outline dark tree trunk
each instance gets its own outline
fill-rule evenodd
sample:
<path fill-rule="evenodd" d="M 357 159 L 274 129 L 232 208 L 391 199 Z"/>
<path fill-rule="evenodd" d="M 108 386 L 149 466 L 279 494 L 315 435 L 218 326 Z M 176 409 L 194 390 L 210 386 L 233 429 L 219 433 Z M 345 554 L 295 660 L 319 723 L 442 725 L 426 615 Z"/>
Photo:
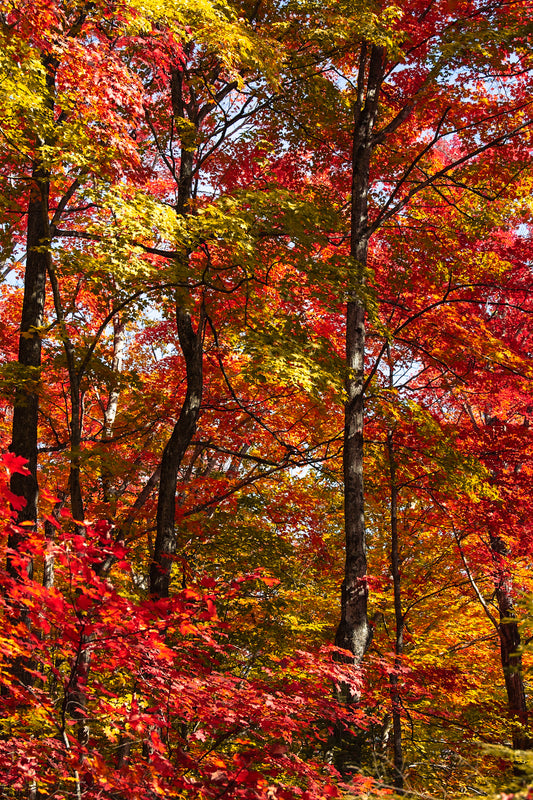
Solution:
<path fill-rule="evenodd" d="M 373 128 L 377 115 L 380 88 L 383 78 L 385 52 L 382 48 L 363 44 L 361 48 L 358 81 L 358 95 L 354 115 L 352 156 L 350 244 L 350 262 L 348 278 L 348 298 L 346 312 L 346 369 L 345 386 L 346 392 L 343 461 L 345 540 L 345 573 L 341 591 L 341 616 L 335 639 L 335 645 L 352 653 L 347 660 L 355 665 L 360 664 L 371 642 L 372 628 L 368 620 L 367 605 L 368 597 L 363 464 L 364 448 L 364 410 L 365 304 L 364 298 L 369 235 L 368 224 L 368 197 Z M 357 772 L 360 759 L 361 737 L 340 723 L 335 733 L 336 746 L 335 763 L 342 775 L 348 776 Z M 350 705 L 358 699 L 347 687 L 343 687 L 344 700 Z"/>
<path fill-rule="evenodd" d="M 176 548 L 175 528 L 176 488 L 178 472 L 184 456 L 195 432 L 200 410 L 203 387 L 203 338 L 205 326 L 205 316 L 202 310 L 196 333 L 193 329 L 190 313 L 178 305 L 176 312 L 178 334 L 186 365 L 187 386 L 186 395 L 177 421 L 162 456 L 157 512 L 157 529 L 153 558 L 150 569 L 150 593 L 156 597 L 168 597 L 173 559 Z"/>
<path fill-rule="evenodd" d="M 528 712 L 522 660 L 520 631 L 512 600 L 512 579 L 507 565 L 508 547 L 504 540 L 495 531 L 489 531 L 489 544 L 494 567 L 493 571 L 495 592 L 498 606 L 499 618 L 497 627 L 500 643 L 500 654 L 506 689 L 508 709 L 511 719 L 513 749 L 521 750 L 529 749 L 533 744 L 528 728 Z M 488 406 L 484 412 L 484 421 L 489 428 L 495 426 L 499 420 Z M 495 481 L 498 473 L 494 472 Z"/>
<path fill-rule="evenodd" d="M 176 321 L 180 345 L 185 359 L 187 389 L 179 417 L 163 453 L 160 472 L 157 512 L 157 528 L 153 559 L 150 568 L 150 594 L 155 597 L 168 597 L 173 559 L 176 551 L 175 521 L 177 477 L 183 458 L 195 432 L 200 410 L 203 388 L 203 340 L 206 320 L 203 305 L 196 333 L 194 332 L 190 312 L 186 309 L 181 293 L 176 299 Z M 194 165 L 197 132 L 201 121 L 212 107 L 209 103 L 200 109 L 194 90 L 189 86 L 184 93 L 184 71 L 176 69 L 172 72 L 170 86 L 174 125 L 185 125 L 179 132 L 181 143 L 179 174 L 174 174 L 178 190 L 176 213 L 180 218 L 190 214 L 190 200 L 193 195 Z"/>
<path fill-rule="evenodd" d="M 76 364 L 75 348 L 70 338 L 66 327 L 58 280 L 52 265 L 49 266 L 49 273 L 57 319 L 66 359 L 69 378 L 69 388 L 71 404 L 70 435 L 70 459 L 69 488 L 71 503 L 71 509 L 74 521 L 78 524 L 79 532 L 83 534 L 84 507 L 80 476 L 80 466 L 82 431 L 82 405 L 80 383 L 81 376 L 78 371 Z"/>
<path fill-rule="evenodd" d="M 395 657 L 394 664 L 395 670 L 400 670 L 403 651 L 404 617 L 402 612 L 398 525 L 398 487 L 396 477 L 396 464 L 394 450 L 393 432 L 389 430 L 387 434 L 387 445 L 389 465 L 390 483 L 391 559 L 391 570 L 393 581 L 395 619 Z M 398 685 L 399 681 L 397 672 L 393 672 L 390 677 L 393 732 L 393 786 L 401 792 L 404 787 L 401 712 L 401 698 Z"/>
<path fill-rule="evenodd" d="M 13 474 L 10 483 L 11 491 L 26 500 L 25 506 L 17 512 L 16 522 L 21 528 L 11 528 L 8 538 L 8 551 L 6 561 L 6 569 L 9 576 L 15 580 L 22 578 L 17 562 L 17 556 L 22 550 L 27 536 L 36 530 L 38 507 L 37 453 L 38 437 L 39 387 L 41 372 L 41 330 L 43 320 L 47 269 L 50 261 L 50 236 L 48 211 L 49 173 L 36 161 L 33 165 L 29 201 L 26 245 L 27 252 L 18 358 L 21 379 L 15 398 L 10 451 L 27 459 L 28 475 Z M 16 657 L 11 666 L 12 675 L 22 684 L 28 686 L 33 683 L 31 665 L 25 658 Z M 25 607 L 14 606 L 14 610 L 23 624 L 29 628 L 30 623 Z M 29 579 L 33 579 L 33 559 L 27 557 L 24 573 Z"/>
<path fill-rule="evenodd" d="M 380 88 L 383 80 L 385 54 L 383 48 L 371 46 L 369 58 L 364 44 L 361 51 L 358 82 L 358 97 L 354 118 L 352 162 L 350 249 L 351 262 L 348 291 L 346 339 L 346 393 L 343 462 L 346 553 L 344 578 L 341 599 L 341 618 L 335 640 L 336 645 L 350 651 L 355 665 L 361 662 L 372 638 L 367 612 L 368 589 L 366 575 L 367 569 L 364 506 L 363 454 L 364 450 L 364 391 L 365 315 L 364 291 L 368 246 L 368 197 L 370 162 L 372 151 L 372 133 L 377 114 Z"/>
<path fill-rule="evenodd" d="M 495 568 L 495 587 L 499 613 L 499 624 L 498 628 L 500 643 L 500 651 L 512 728 L 512 741 L 514 749 L 522 750 L 529 749 L 532 743 L 528 730 L 528 712 L 524 681 L 521 649 L 522 643 L 516 615 L 512 602 L 510 577 L 504 559 L 507 549 L 505 543 L 497 536 L 491 535 L 490 542 Z"/>
<path fill-rule="evenodd" d="M 196 133 L 199 122 L 199 109 L 189 86 L 188 89 L 188 101 L 184 95 L 184 72 L 180 69 L 174 69 L 171 76 L 171 100 L 175 125 L 181 120 L 182 124 L 187 118 L 190 127 L 180 131 L 181 145 L 179 174 L 175 177 L 178 187 L 176 210 L 177 216 L 185 216 L 189 210 L 189 203 L 192 195 L 194 174 L 194 160 L 196 145 Z"/>
<path fill-rule="evenodd" d="M 17 524 L 30 523 L 30 529 L 36 526 L 38 503 L 37 457 L 39 397 L 39 387 L 41 364 L 41 328 L 43 324 L 46 278 L 50 257 L 49 247 L 50 237 L 48 210 L 49 174 L 37 161 L 33 167 L 28 211 L 26 268 L 19 344 L 18 361 L 21 368 L 21 386 L 16 393 L 13 419 L 11 451 L 28 460 L 29 475 L 13 474 L 10 485 L 13 492 L 26 500 L 26 505 L 17 514 Z M 7 546 L 17 552 L 26 537 L 21 531 L 11 531 Z M 18 572 L 8 552 L 7 571 L 11 577 L 18 578 Z M 30 559 L 27 566 L 28 578 L 33 576 L 33 565 Z"/>
<path fill-rule="evenodd" d="M 62 710 L 62 732 L 65 737 L 68 720 L 76 720 L 77 738 L 81 745 L 86 745 L 89 737 L 89 730 L 87 716 L 87 683 L 91 660 L 90 645 L 93 637 L 85 633 L 85 626 L 83 621 L 80 626 L 78 645 L 75 659 L 71 667 L 71 672 L 65 689 Z"/>
<path fill-rule="evenodd" d="M 37 154 L 32 166 L 26 235 L 26 264 L 19 344 L 18 360 L 21 370 L 21 385 L 17 391 L 15 399 L 10 451 L 28 460 L 29 475 L 14 474 L 9 485 L 13 493 L 25 499 L 26 505 L 17 514 L 17 524 L 25 523 L 28 531 L 35 529 L 37 522 L 38 502 L 37 455 L 39 400 L 39 384 L 41 376 L 41 330 L 43 323 L 47 272 L 51 262 L 50 248 L 51 238 L 49 211 L 50 171 L 44 167 L 40 158 Z M 54 107 L 55 81 L 57 62 L 51 55 L 42 58 L 42 64 L 46 72 L 46 86 L 48 94 L 45 98 L 45 105 L 51 113 Z M 8 553 L 6 564 L 8 574 L 16 580 L 18 572 L 9 550 L 19 551 L 26 534 L 13 530 L 8 537 Z M 33 563 L 31 559 L 27 563 L 26 571 L 29 578 L 33 578 Z M 37 139 L 35 143 L 37 151 L 43 142 Z"/>

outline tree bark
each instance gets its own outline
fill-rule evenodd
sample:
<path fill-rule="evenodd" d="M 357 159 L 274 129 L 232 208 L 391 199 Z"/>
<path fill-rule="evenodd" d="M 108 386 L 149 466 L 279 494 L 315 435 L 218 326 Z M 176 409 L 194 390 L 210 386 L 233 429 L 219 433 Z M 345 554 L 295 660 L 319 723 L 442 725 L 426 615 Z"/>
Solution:
<path fill-rule="evenodd" d="M 494 585 L 499 615 L 499 619 L 497 628 L 500 642 L 500 655 L 506 689 L 508 710 L 511 718 L 512 744 L 514 749 L 522 750 L 529 749 L 532 745 L 532 740 L 528 730 L 528 711 L 521 651 L 522 644 L 518 622 L 512 599 L 512 578 L 506 562 L 509 551 L 506 542 L 495 532 L 489 530 L 489 545 L 494 567 Z M 485 423 L 489 428 L 497 425 L 498 419 L 488 406 L 483 413 Z M 497 466 L 493 465 L 493 479 L 497 481 Z"/>
<path fill-rule="evenodd" d="M 396 465 L 394 447 L 393 430 L 388 430 L 387 435 L 387 447 L 389 464 L 390 486 L 391 557 L 391 570 L 393 581 L 395 621 L 395 652 L 394 667 L 396 671 L 390 675 L 393 734 L 393 786 L 401 792 L 404 787 L 401 712 L 401 700 L 397 670 L 401 667 L 403 650 L 404 620 L 401 598 L 401 581 L 399 551 L 398 520 L 398 497 L 399 491 L 396 478 Z"/>
<path fill-rule="evenodd" d="M 46 546 L 43 556 L 43 569 L 42 584 L 45 589 L 50 589 L 54 586 L 55 580 L 55 558 L 53 548 L 57 534 L 57 530 L 51 519 L 46 519 L 44 523 Z M 66 497 L 64 493 L 61 492 L 54 506 L 51 517 L 59 524 L 60 512 L 64 506 Z"/>
<path fill-rule="evenodd" d="M 184 303 L 181 293 L 176 294 L 176 322 L 179 340 L 186 364 L 186 395 L 177 421 L 162 456 L 159 485 L 154 553 L 150 568 L 150 594 L 154 597 L 168 597 L 173 559 L 176 551 L 175 522 L 177 477 L 183 458 L 195 432 L 200 410 L 203 388 L 203 342 L 206 320 L 203 305 L 196 333 L 193 328 L 191 316 Z M 179 218 L 190 214 L 190 201 L 193 194 L 194 158 L 196 147 L 196 133 L 202 117 L 208 112 L 209 105 L 200 110 L 193 88 L 184 93 L 184 72 L 180 69 L 173 69 L 170 86 L 172 109 L 175 123 L 179 120 L 187 120 L 190 126 L 181 133 L 180 169 L 178 175 L 174 175 L 178 190 L 176 213 Z"/>
<path fill-rule="evenodd" d="M 367 569 L 364 507 L 364 484 L 363 465 L 364 443 L 364 395 L 365 313 L 364 290 L 368 248 L 368 199 L 370 164 L 372 149 L 372 134 L 377 115 L 380 89 L 383 80 L 385 52 L 381 47 L 371 46 L 368 58 L 367 47 L 364 43 L 361 50 L 358 83 L 358 95 L 354 117 L 352 161 L 350 251 L 351 260 L 346 315 L 346 392 L 343 459 L 345 538 L 346 543 L 345 572 L 341 597 L 341 617 L 335 640 L 336 645 L 351 652 L 354 664 L 360 664 L 373 636 L 367 613 L 368 588 L 366 575 Z"/>
<path fill-rule="evenodd" d="M 75 349 L 67 331 L 57 278 L 52 265 L 49 266 L 49 273 L 57 319 L 65 353 L 69 378 L 69 386 L 71 405 L 70 436 L 70 447 L 71 451 L 70 458 L 69 487 L 71 502 L 71 510 L 75 523 L 79 523 L 80 533 L 83 533 L 84 507 L 80 476 L 80 461 L 83 417 L 82 412 L 82 403 L 80 383 L 80 376 L 76 366 Z"/>
<path fill-rule="evenodd" d="M 126 340 L 125 333 L 125 322 L 118 313 L 113 318 L 113 354 L 111 368 L 112 377 L 107 405 L 104 414 L 103 437 L 106 441 L 111 438 L 118 409 L 120 394 L 119 376 L 122 370 Z M 113 488 L 113 476 L 104 461 L 102 466 L 101 475 L 103 498 L 104 503 L 116 504 L 116 492 Z"/>
<path fill-rule="evenodd" d="M 9 576 L 16 579 L 20 576 L 10 552 L 19 550 L 28 532 L 36 529 L 38 508 L 37 451 L 38 434 L 39 386 L 41 374 L 41 330 L 43 323 L 47 272 L 51 264 L 50 244 L 51 236 L 49 213 L 50 171 L 43 164 L 38 149 L 44 144 L 37 135 L 34 143 L 37 153 L 32 164 L 26 235 L 26 263 L 18 358 L 18 362 L 22 370 L 23 386 L 16 391 L 10 450 L 28 461 L 29 475 L 13 474 L 9 485 L 13 493 L 25 499 L 26 505 L 17 514 L 16 522 L 27 526 L 25 532 L 14 530 L 9 534 L 6 567 Z M 51 55 L 41 58 L 46 74 L 46 86 L 45 105 L 52 114 L 54 107 L 55 81 L 57 62 Z M 33 578 L 33 562 L 30 558 L 25 569 L 29 578 Z"/>
<path fill-rule="evenodd" d="M 373 144 L 372 135 L 377 115 L 380 89 L 383 80 L 385 52 L 381 47 L 369 46 L 363 43 L 360 55 L 357 102 L 355 106 L 352 151 L 350 240 L 350 265 L 348 277 L 346 319 L 346 369 L 345 386 L 347 398 L 345 405 L 343 461 L 345 544 L 345 572 L 341 592 L 341 616 L 334 644 L 352 654 L 345 659 L 356 666 L 360 664 L 372 640 L 372 628 L 368 619 L 367 604 L 368 598 L 364 485 L 364 371 L 366 327 L 364 298 L 369 235 L 368 224 L 368 200 L 370 165 Z M 347 776 L 356 772 L 360 761 L 361 737 L 340 723 L 335 733 L 336 746 L 335 763 L 341 774 Z M 343 700 L 349 705 L 358 699 L 347 687 L 342 687 Z"/>
<path fill-rule="evenodd" d="M 528 712 L 526 694 L 525 690 L 521 648 L 521 638 L 516 613 L 513 605 L 511 591 L 511 580 L 504 561 L 507 549 L 505 544 L 498 536 L 490 535 L 490 545 L 495 567 L 495 590 L 499 613 L 499 623 L 498 630 L 500 642 L 500 652 L 507 696 L 509 713 L 511 717 L 513 748 L 519 750 L 530 749 L 532 742 L 528 730 Z"/>
<path fill-rule="evenodd" d="M 34 529 L 37 522 L 38 497 L 37 461 L 39 390 L 41 363 L 41 329 L 43 321 L 47 269 L 50 261 L 50 237 L 48 207 L 49 185 L 49 173 L 38 161 L 33 164 L 29 203 L 26 245 L 27 251 L 18 357 L 18 362 L 22 370 L 22 386 L 16 392 L 13 418 L 11 452 L 28 460 L 29 475 L 12 474 L 10 486 L 13 493 L 24 498 L 27 504 L 18 512 L 16 520 L 18 525 L 30 523 L 28 530 Z M 18 551 L 27 535 L 19 530 L 12 530 L 7 544 L 10 550 Z M 8 549 L 7 572 L 15 580 L 20 575 Z M 33 564 L 30 558 L 27 563 L 26 571 L 29 578 L 33 577 Z"/>
<path fill-rule="evenodd" d="M 153 558 L 150 569 L 150 594 L 155 597 L 168 597 L 173 559 L 176 549 L 175 526 L 176 494 L 177 477 L 182 460 L 195 432 L 200 410 L 203 388 L 203 338 L 205 327 L 205 315 L 202 309 L 197 331 L 193 329 L 190 313 L 177 304 L 176 316 L 179 339 L 186 365 L 187 388 L 185 398 L 177 421 L 162 456 L 157 512 L 157 529 Z"/>

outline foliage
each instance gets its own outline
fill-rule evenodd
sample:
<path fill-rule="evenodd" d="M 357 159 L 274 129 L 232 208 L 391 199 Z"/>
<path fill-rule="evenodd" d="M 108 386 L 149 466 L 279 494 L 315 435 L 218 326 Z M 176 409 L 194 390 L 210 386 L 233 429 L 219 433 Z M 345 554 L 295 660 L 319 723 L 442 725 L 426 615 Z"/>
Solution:
<path fill-rule="evenodd" d="M 228 798 L 300 800 L 392 794 L 399 789 L 426 797 L 490 794 L 513 786 L 513 743 L 531 743 L 527 710 L 531 647 L 531 329 L 531 36 L 528 2 L 410 1 L 403 4 L 175 0 L 75 3 L 0 3 L 0 235 L 2 246 L 0 408 L 2 552 L 0 662 L 0 781 L 4 797 L 79 799 Z M 334 646 L 343 568 L 346 453 L 343 415 L 354 371 L 346 359 L 346 303 L 363 307 L 364 491 L 372 643 L 361 664 Z M 48 262 L 42 321 L 25 327 L 31 256 Z M 15 422 L 33 402 L 39 408 L 36 452 L 22 456 L 9 450 Z M 38 521 L 22 518 L 29 499 L 13 491 L 18 477 L 29 478 L 38 460 Z M 370 143 L 356 138 L 370 108 L 369 81 L 379 56 L 383 67 Z M 43 362 L 30 367 L 20 356 L 22 341 L 39 339 Z M 154 591 L 154 565 L 168 566 L 168 592 Z M 183 448 L 170 483 L 165 468 L 175 439 Z M 161 548 L 164 489 L 174 498 Z M 47 234 L 31 240 L 36 207 Z M 364 199 L 358 233 L 354 221 L 358 186 Z M 364 183 L 364 158 L 357 156 L 356 143 L 370 148 Z M 526 708 L 513 705 L 522 686 Z M 363 242 L 366 262 L 354 254 Z"/>

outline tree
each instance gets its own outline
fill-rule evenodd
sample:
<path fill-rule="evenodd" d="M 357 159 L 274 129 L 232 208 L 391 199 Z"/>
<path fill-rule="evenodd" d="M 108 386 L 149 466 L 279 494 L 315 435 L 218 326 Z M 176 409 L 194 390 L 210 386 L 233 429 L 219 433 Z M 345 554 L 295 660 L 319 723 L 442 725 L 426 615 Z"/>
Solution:
<path fill-rule="evenodd" d="M 0 333 L 3 356 L 4 438 L 8 445 L 12 419 L 27 448 L 6 462 L 14 477 L 4 514 L 8 568 L 3 579 L 2 701 L 7 721 L 0 754 L 12 791 L 31 796 L 169 796 L 317 798 L 368 789 L 373 780 L 436 794 L 477 785 L 466 759 L 481 763 L 456 731 L 495 742 L 505 735 L 503 683 L 506 679 L 514 745 L 528 744 L 520 657 L 513 649 L 522 630 L 508 612 L 524 613 L 512 586 L 530 586 L 521 568 L 530 543 L 512 503 L 526 494 L 529 453 L 526 398 L 529 299 L 527 164 L 529 54 L 522 6 L 439 5 L 376 9 L 350 5 L 186 4 L 5 7 L 3 21 L 7 99 L 2 119 L 5 264 L 16 276 L 0 298 L 5 319 L 27 317 L 35 267 L 41 273 L 37 302 L 19 338 L 35 350 L 28 363 L 14 325 Z M 335 637 L 338 586 L 344 573 L 341 620 Z M 482 767 L 484 779 L 498 773 L 493 760 Z M 344 530 L 347 563 L 338 559 Z M 504 674 L 494 653 L 500 641 Z"/>

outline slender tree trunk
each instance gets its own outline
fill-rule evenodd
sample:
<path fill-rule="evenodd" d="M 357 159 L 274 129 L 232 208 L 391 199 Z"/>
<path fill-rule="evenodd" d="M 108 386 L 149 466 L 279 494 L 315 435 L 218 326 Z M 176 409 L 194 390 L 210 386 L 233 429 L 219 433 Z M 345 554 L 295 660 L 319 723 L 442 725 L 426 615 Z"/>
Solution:
<path fill-rule="evenodd" d="M 395 670 L 399 670 L 402 662 L 404 625 L 404 616 L 402 612 L 398 525 L 398 497 L 399 491 L 396 478 L 396 464 L 394 450 L 393 432 L 389 430 L 387 434 L 387 447 L 389 464 L 390 484 L 391 557 L 391 570 L 393 581 L 395 621 L 395 655 L 394 664 Z M 399 689 L 398 673 L 394 672 L 390 677 L 393 732 L 393 786 L 401 792 L 404 787 L 401 714 L 401 698 Z"/>
<path fill-rule="evenodd" d="M 178 305 L 176 311 L 178 334 L 186 365 L 187 387 L 186 394 L 178 419 L 163 453 L 161 468 L 157 512 L 157 530 L 154 548 L 154 555 L 150 569 L 150 593 L 156 597 L 168 597 L 173 559 L 176 549 L 175 526 L 176 494 L 177 477 L 182 460 L 195 432 L 200 410 L 203 388 L 203 338 L 205 326 L 205 313 L 201 312 L 199 324 L 196 333 L 193 328 L 190 313 Z"/>
<path fill-rule="evenodd" d="M 529 749 L 532 745 L 532 740 L 528 730 L 528 712 L 521 651 L 521 638 L 517 618 L 512 599 L 512 580 L 506 561 L 508 554 L 508 546 L 497 533 L 489 530 L 489 542 L 494 568 L 494 583 L 499 615 L 498 631 L 500 643 L 500 654 L 506 689 L 509 714 L 511 718 L 513 748 L 520 750 Z M 488 406 L 483 413 L 485 424 L 490 427 L 495 425 L 498 421 Z M 498 476 L 494 473 L 495 481 Z"/>
<path fill-rule="evenodd" d="M 173 69 L 170 85 L 172 109 L 175 122 L 187 118 L 192 125 L 181 137 L 180 167 L 177 179 L 177 189 L 178 187 L 176 210 L 177 216 L 186 216 L 189 212 L 189 205 L 192 194 L 194 171 L 194 160 L 196 144 L 195 139 L 195 134 L 191 135 L 193 130 L 197 132 L 199 121 L 199 109 L 189 87 L 189 92 L 184 92 L 184 73 L 182 69 Z"/>
<path fill-rule="evenodd" d="M 345 544 L 345 572 L 341 592 L 341 616 L 334 644 L 352 654 L 346 659 L 356 666 L 360 664 L 371 642 L 372 628 L 368 619 L 367 605 L 368 597 L 363 463 L 364 449 L 364 371 L 366 330 L 364 297 L 368 248 L 368 198 L 373 127 L 377 116 L 380 86 L 383 80 L 384 60 L 385 54 L 383 48 L 362 44 L 360 56 L 357 101 L 355 105 L 352 154 L 350 245 L 350 267 L 348 277 L 346 317 L 346 369 L 345 386 L 346 392 L 343 457 Z M 342 775 L 348 776 L 357 771 L 360 758 L 361 736 L 339 724 L 335 733 L 336 746 L 335 763 Z M 358 699 L 347 687 L 343 687 L 344 700 L 349 705 Z"/>
<path fill-rule="evenodd" d="M 118 409 L 120 394 L 120 388 L 118 378 L 122 370 L 126 339 L 125 334 L 125 323 L 118 314 L 113 319 L 113 354 L 111 368 L 112 375 L 108 401 L 104 414 L 103 437 L 106 441 L 111 438 Z M 103 461 L 101 474 L 103 497 L 105 503 L 116 504 L 116 493 L 113 489 L 113 475 Z"/>
<path fill-rule="evenodd" d="M 511 718 L 513 748 L 520 750 L 530 749 L 532 743 L 531 737 L 528 731 L 528 712 L 525 688 L 521 649 L 521 639 L 517 616 L 513 606 L 511 580 L 505 562 L 505 557 L 507 550 L 505 543 L 497 536 L 490 535 L 490 543 L 495 569 L 495 588 L 499 614 L 499 624 L 498 628 L 500 643 L 500 652 L 508 702 L 508 707 Z"/>
<path fill-rule="evenodd" d="M 70 432 L 70 458 L 69 487 L 71 503 L 71 509 L 74 520 L 78 525 L 79 531 L 83 534 L 84 507 L 80 476 L 80 466 L 82 431 L 82 403 L 80 383 L 80 375 L 76 366 L 75 349 L 67 331 L 57 277 L 52 265 L 50 263 L 48 271 L 54 300 L 54 305 L 66 358 L 68 372 L 71 407 Z"/>
<path fill-rule="evenodd" d="M 118 405 L 120 394 L 120 390 L 115 376 L 119 376 L 122 371 L 126 338 L 125 337 L 125 323 L 117 313 L 113 318 L 113 355 L 111 369 L 113 378 L 109 394 L 108 403 L 104 415 L 104 435 L 106 438 L 111 436 L 118 409 Z"/>
<path fill-rule="evenodd" d="M 48 210 L 49 172 L 37 162 L 33 165 L 28 212 L 27 235 L 27 253 L 18 359 L 21 370 L 21 385 L 16 394 L 13 419 L 11 451 L 28 460 L 29 475 L 12 474 L 11 491 L 25 499 L 26 505 L 18 512 L 16 521 L 20 525 L 30 523 L 29 530 L 36 527 L 38 504 L 37 456 L 39 397 L 39 387 L 41 364 L 41 328 L 43 324 L 46 278 L 50 257 L 49 247 L 50 237 Z M 9 534 L 8 548 L 18 551 L 26 535 L 18 529 Z M 7 562 L 7 573 L 14 578 L 18 578 L 18 572 L 8 551 Z M 33 576 L 33 565 L 30 559 L 27 565 L 28 578 Z"/>
<path fill-rule="evenodd" d="M 52 263 L 48 270 L 54 302 L 55 310 L 65 354 L 69 379 L 69 386 L 71 406 L 70 433 L 70 456 L 69 487 L 71 511 L 79 535 L 85 535 L 84 518 L 84 507 L 80 476 L 80 465 L 83 416 L 82 414 L 81 376 L 76 363 L 75 347 L 68 333 L 57 277 Z M 85 633 L 82 625 L 76 659 L 72 667 L 70 679 L 65 690 L 64 711 L 68 717 L 75 720 L 77 724 L 77 737 L 80 744 L 85 746 L 89 737 L 89 729 L 87 721 L 87 683 L 91 660 L 90 646 L 93 635 Z"/>
<path fill-rule="evenodd" d="M 46 547 L 43 557 L 43 571 L 42 584 L 45 589 L 49 589 L 53 587 L 55 582 L 55 559 L 53 551 L 53 546 L 55 542 L 57 531 L 55 526 L 51 520 L 47 519 L 44 524 Z M 54 506 L 52 513 L 52 517 L 59 525 L 59 519 L 60 513 L 64 506 L 66 497 L 64 493 L 60 493 L 57 501 Z"/>
<path fill-rule="evenodd" d="M 18 552 L 28 532 L 36 529 L 38 508 L 37 451 L 38 434 L 39 386 L 41 375 L 41 330 L 43 323 L 47 272 L 51 263 L 50 247 L 51 239 L 49 212 L 50 170 L 44 166 L 40 157 L 36 156 L 32 166 L 26 235 L 26 264 L 19 344 L 18 361 L 21 368 L 21 378 L 22 388 L 18 389 L 15 399 L 10 451 L 28 460 L 29 475 L 14 474 L 9 485 L 13 493 L 25 499 L 26 505 L 17 514 L 17 524 L 26 524 L 26 532 L 12 530 L 8 539 L 7 573 L 16 580 L 19 574 L 11 556 L 10 549 Z M 46 86 L 48 93 L 45 97 L 45 105 L 52 114 L 54 107 L 55 81 L 57 62 L 53 56 L 42 57 L 42 64 L 46 73 Z M 31 559 L 27 563 L 26 571 L 29 578 L 33 578 L 33 563 Z M 35 143 L 37 151 L 44 142 L 37 139 Z"/>
<path fill-rule="evenodd" d="M 364 442 L 364 393 L 365 313 L 364 290 L 368 247 L 368 198 L 370 163 L 372 151 L 372 133 L 377 114 L 380 88 L 383 80 L 385 54 L 383 48 L 372 46 L 368 57 L 367 46 L 362 45 L 358 82 L 358 97 L 355 109 L 352 160 L 350 254 L 351 260 L 346 317 L 346 393 L 343 461 L 345 530 L 346 547 L 345 570 L 341 599 L 341 618 L 335 641 L 336 645 L 350 651 L 355 664 L 361 663 L 372 637 L 367 611 L 368 590 L 364 507 L 364 487 L 363 464 Z"/>
<path fill-rule="evenodd" d="M 528 730 L 528 713 L 521 653 L 521 639 L 516 614 L 513 607 L 510 576 L 505 564 L 504 557 L 507 552 L 506 544 L 496 535 L 490 534 L 490 546 L 495 567 L 493 573 L 495 591 L 499 612 L 499 621 L 495 618 L 473 577 L 462 548 L 459 536 L 454 532 L 463 564 L 473 589 L 498 635 L 500 643 L 500 654 L 506 689 L 508 710 L 511 718 L 512 739 L 514 749 L 531 749 L 533 742 Z"/>
<path fill-rule="evenodd" d="M 87 683 L 91 661 L 90 644 L 92 637 L 85 632 L 85 623 L 81 621 L 79 633 L 79 637 L 75 660 L 72 664 L 69 679 L 65 688 L 62 709 L 62 723 L 63 735 L 66 730 L 67 720 L 71 719 L 77 722 L 77 739 L 81 745 L 86 745 L 89 737 L 89 730 L 87 718 Z"/>
<path fill-rule="evenodd" d="M 203 306 L 196 333 L 193 327 L 190 313 L 185 306 L 182 296 L 178 293 L 176 297 L 176 321 L 179 340 L 186 364 L 186 395 L 177 421 L 162 456 L 157 510 L 157 528 L 153 559 L 150 568 L 150 594 L 155 597 L 168 597 L 173 559 L 176 551 L 175 522 L 177 477 L 182 460 L 195 432 L 200 410 L 203 388 L 203 340 L 206 320 Z M 180 217 L 190 214 L 190 202 L 193 192 L 195 141 L 196 135 L 191 132 L 197 131 L 202 115 L 208 114 L 209 106 L 200 111 L 192 89 L 184 93 L 184 72 L 180 69 L 174 69 L 170 82 L 172 109 L 175 121 L 187 119 L 192 126 L 181 135 L 180 174 L 176 177 L 178 191 L 176 214 Z"/>
<path fill-rule="evenodd" d="M 16 519 L 17 527 L 11 527 L 8 537 L 8 549 L 6 561 L 6 571 L 11 578 L 18 581 L 22 578 L 18 565 L 18 556 L 28 536 L 36 530 L 38 510 L 37 450 L 38 442 L 39 386 L 41 374 L 41 330 L 43 322 L 47 268 L 50 261 L 49 243 L 50 239 L 48 208 L 49 186 L 49 172 L 38 162 L 33 163 L 28 209 L 26 265 L 18 358 L 21 374 L 20 388 L 16 392 L 13 418 L 11 452 L 27 459 L 28 475 L 13 473 L 10 483 L 11 492 L 25 499 L 25 506 L 17 512 Z M 12 675 L 23 685 L 29 686 L 34 682 L 27 659 L 17 656 L 11 666 Z M 13 610 L 23 625 L 30 629 L 30 621 L 25 607 L 14 604 Z M 27 557 L 24 572 L 28 579 L 33 579 L 33 558 Z"/>

